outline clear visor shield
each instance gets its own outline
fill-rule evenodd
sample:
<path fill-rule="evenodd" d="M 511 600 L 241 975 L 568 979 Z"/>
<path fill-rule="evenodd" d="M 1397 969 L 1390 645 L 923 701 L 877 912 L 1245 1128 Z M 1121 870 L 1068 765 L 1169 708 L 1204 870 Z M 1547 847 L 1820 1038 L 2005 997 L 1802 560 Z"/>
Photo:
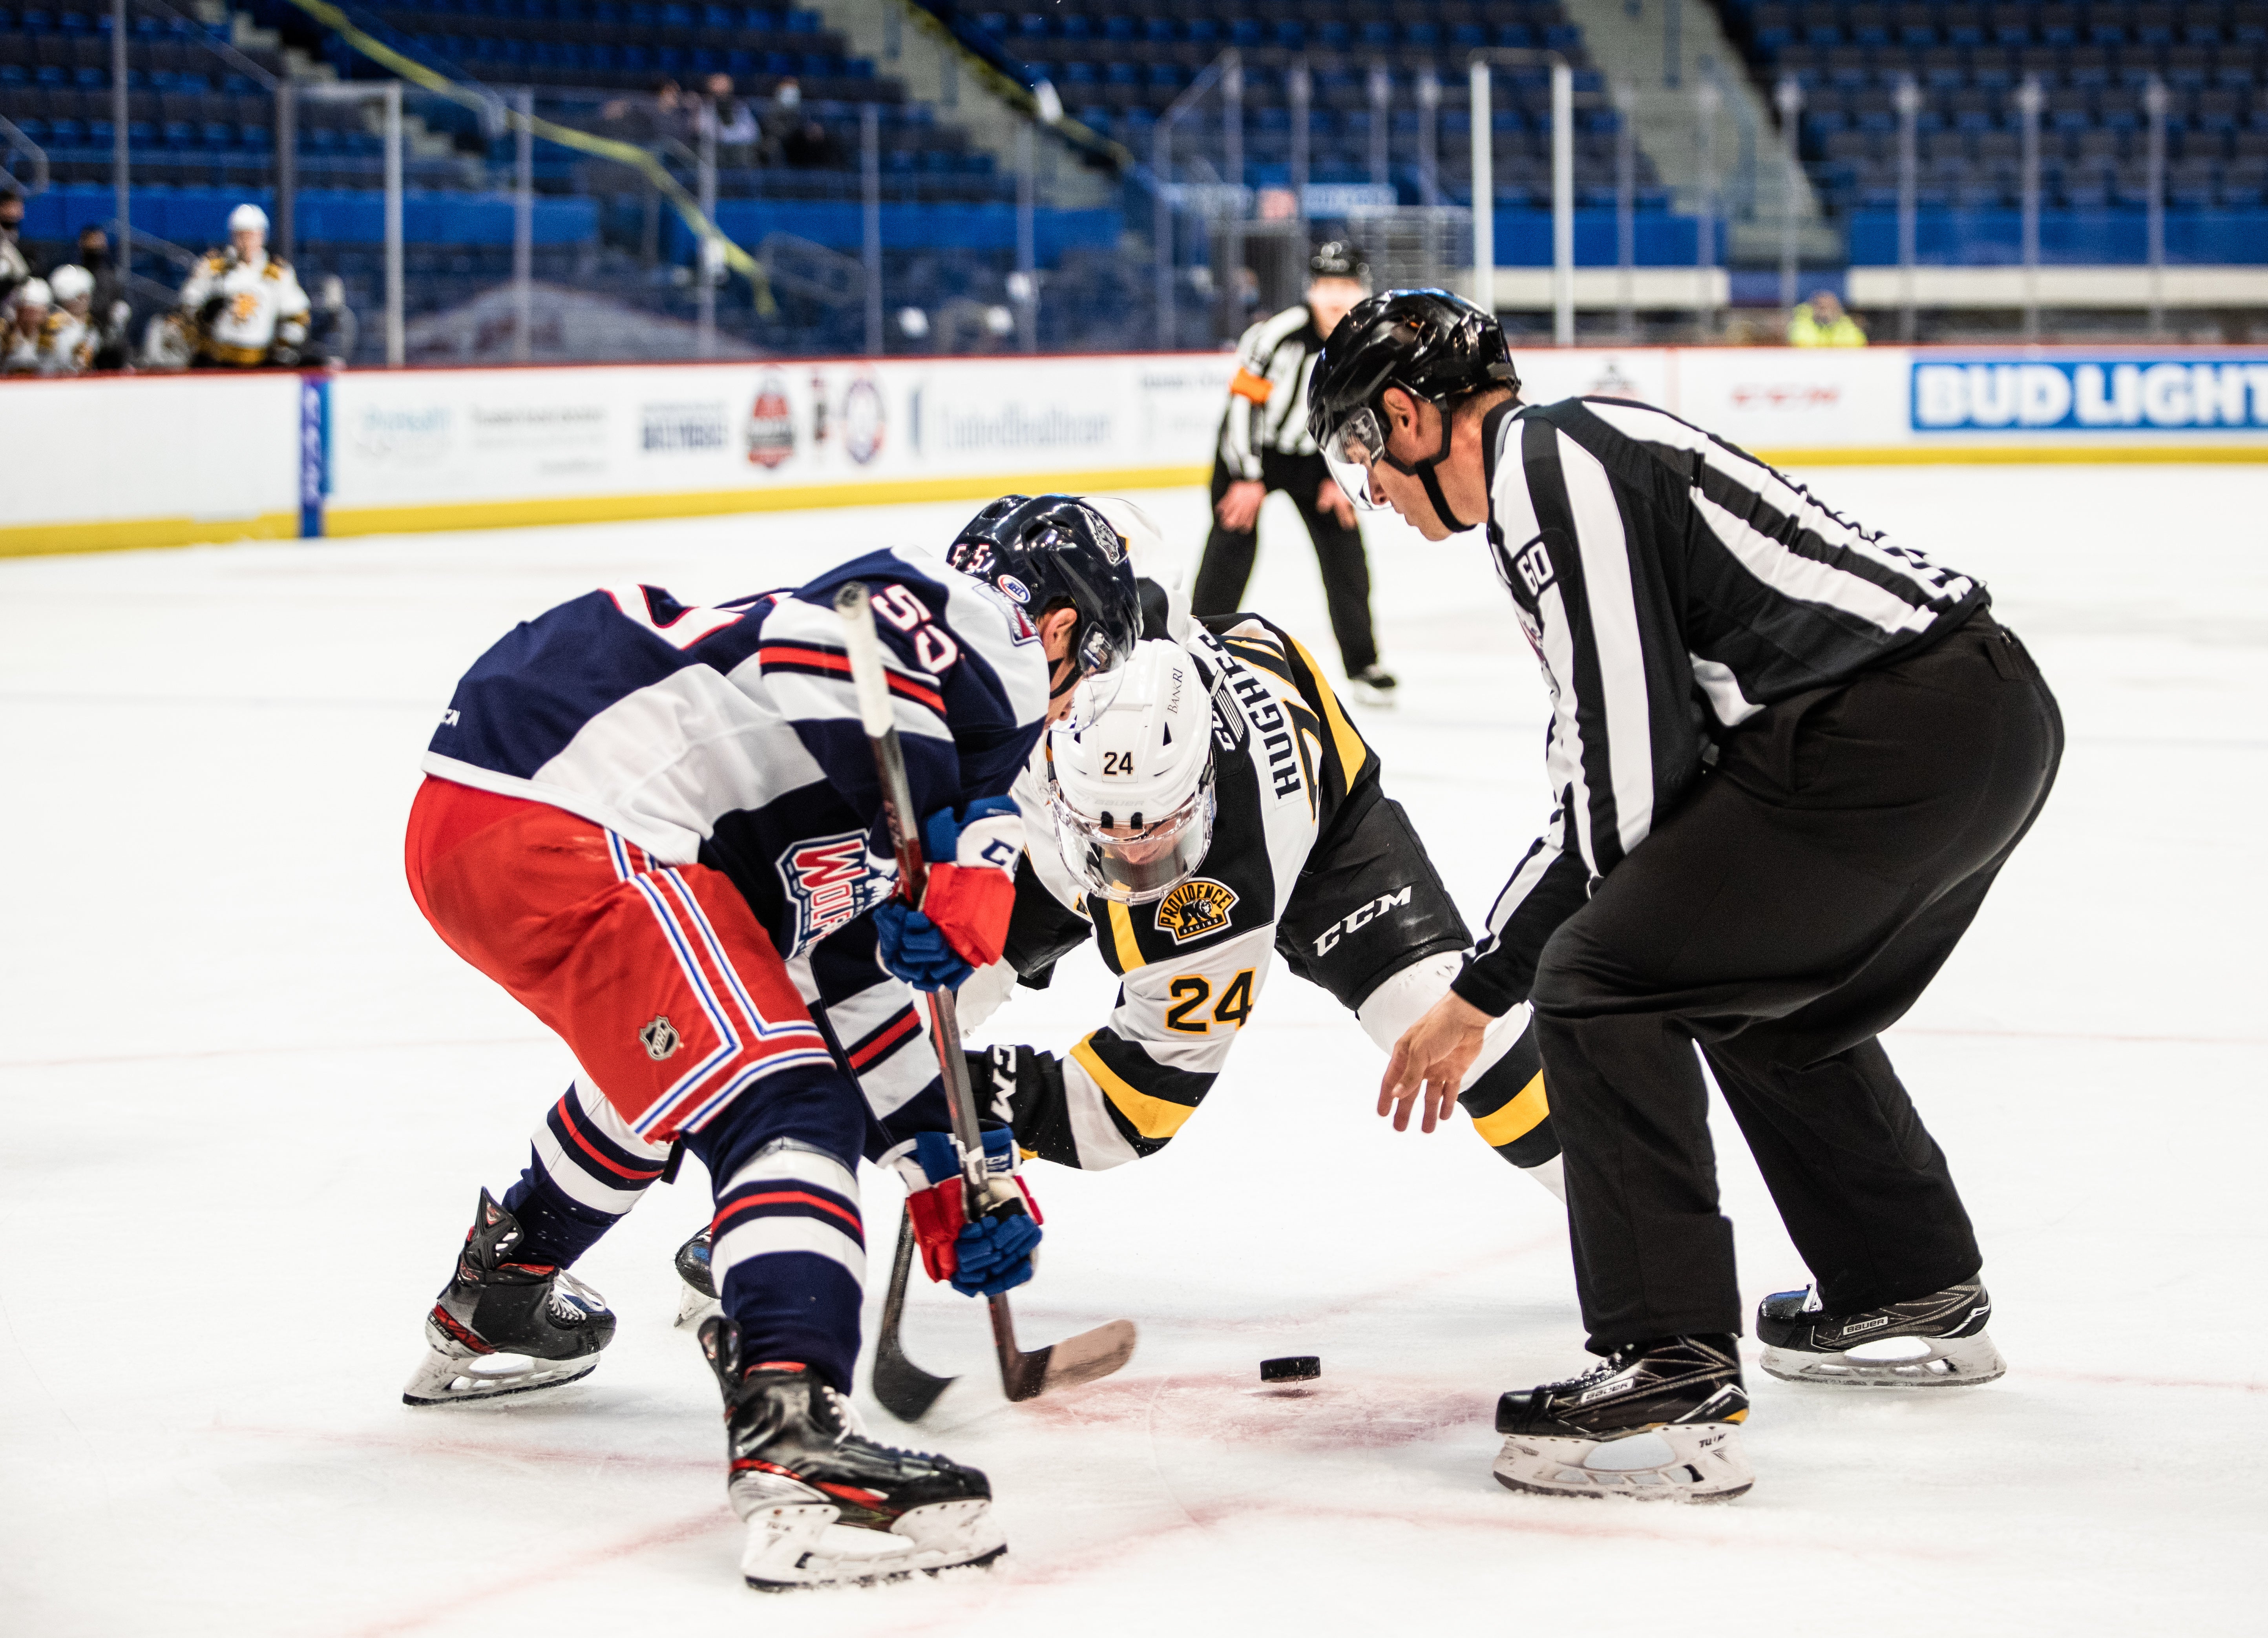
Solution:
<path fill-rule="evenodd" d="M 1070 686 L 1072 691 L 1067 719 L 1072 728 L 1082 731 L 1093 726 L 1115 703 L 1126 676 L 1123 654 L 1115 652 L 1102 631 L 1089 629 L 1069 661 L 1074 668 L 1068 678 L 1063 674 L 1061 661 L 1053 667 L 1057 687 Z"/>
<path fill-rule="evenodd" d="M 1372 498 L 1371 468 L 1373 461 L 1381 456 L 1385 448 L 1385 434 L 1374 410 L 1366 406 L 1351 413 L 1333 431 L 1322 451 L 1329 471 L 1355 505 L 1362 511 L 1378 511 L 1381 505 Z"/>
<path fill-rule="evenodd" d="M 1090 892 L 1122 904 L 1156 901 L 1197 869 L 1210 849 L 1216 808 L 1213 775 L 1209 766 L 1197 791 L 1174 813 L 1162 820 L 1138 826 L 1101 822 L 1116 816 L 1084 815 L 1073 808 L 1057 787 L 1052 796 L 1058 845 L 1066 866 Z"/>

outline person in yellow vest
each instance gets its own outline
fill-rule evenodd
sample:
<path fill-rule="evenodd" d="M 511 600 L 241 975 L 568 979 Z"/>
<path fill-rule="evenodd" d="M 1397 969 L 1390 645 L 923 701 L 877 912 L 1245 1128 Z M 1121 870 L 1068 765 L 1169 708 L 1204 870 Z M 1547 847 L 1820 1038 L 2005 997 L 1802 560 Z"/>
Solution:
<path fill-rule="evenodd" d="M 1867 335 L 1856 319 L 1844 308 L 1838 298 L 1830 291 L 1815 291 L 1808 301 L 1794 307 L 1787 330 L 1787 344 L 1798 347 L 1866 347 L 1868 343 Z"/>

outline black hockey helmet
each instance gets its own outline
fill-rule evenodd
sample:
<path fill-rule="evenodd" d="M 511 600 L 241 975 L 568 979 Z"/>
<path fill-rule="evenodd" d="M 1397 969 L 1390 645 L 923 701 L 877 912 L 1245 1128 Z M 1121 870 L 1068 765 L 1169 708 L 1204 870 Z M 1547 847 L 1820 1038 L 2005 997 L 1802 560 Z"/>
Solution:
<path fill-rule="evenodd" d="M 1311 255 L 1308 269 L 1311 278 L 1336 278 L 1354 280 L 1367 285 L 1370 275 L 1370 269 L 1361 249 L 1351 240 L 1332 239 L 1317 246 Z"/>
<path fill-rule="evenodd" d="M 1123 667 L 1141 636 L 1142 611 L 1126 542 L 1098 510 L 1067 494 L 1009 495 L 988 504 L 961 530 L 946 554 L 954 567 L 989 584 L 1037 618 L 1067 605 L 1079 614 L 1069 647 L 1074 670 L 1059 692 Z"/>
<path fill-rule="evenodd" d="M 1307 428 L 1336 479 L 1359 508 L 1370 510 L 1369 466 L 1377 458 L 1422 479 L 1443 521 L 1454 529 L 1472 527 L 1456 520 L 1441 496 L 1433 469 L 1449 451 L 1448 411 L 1458 399 L 1497 387 L 1518 391 L 1521 383 L 1501 328 L 1494 316 L 1470 301 L 1440 289 L 1386 291 L 1357 305 L 1333 331 L 1319 354 L 1310 380 Z M 1391 385 L 1443 410 L 1442 442 L 1434 456 L 1408 466 L 1386 453 L 1381 393 Z"/>

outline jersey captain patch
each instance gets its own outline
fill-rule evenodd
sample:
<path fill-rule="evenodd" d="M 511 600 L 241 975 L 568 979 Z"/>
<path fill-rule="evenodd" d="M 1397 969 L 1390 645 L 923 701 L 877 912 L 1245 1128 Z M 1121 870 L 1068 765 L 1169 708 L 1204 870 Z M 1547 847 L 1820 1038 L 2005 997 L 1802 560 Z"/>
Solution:
<path fill-rule="evenodd" d="M 1153 920 L 1158 930 L 1171 935 L 1178 946 L 1226 929 L 1239 896 L 1224 883 L 1200 876 L 1183 882 L 1173 889 L 1159 904 Z"/>

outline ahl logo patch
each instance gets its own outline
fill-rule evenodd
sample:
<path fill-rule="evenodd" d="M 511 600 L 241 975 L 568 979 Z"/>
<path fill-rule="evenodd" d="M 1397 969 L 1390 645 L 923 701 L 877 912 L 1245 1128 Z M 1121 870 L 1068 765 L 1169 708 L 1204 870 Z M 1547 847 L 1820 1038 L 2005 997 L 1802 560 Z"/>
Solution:
<path fill-rule="evenodd" d="M 801 956 L 828 934 L 878 903 L 888 882 L 870 868 L 865 833 L 857 831 L 814 839 L 789 848 L 779 857 L 777 867 L 793 909 L 795 922 L 788 957 Z"/>
<path fill-rule="evenodd" d="M 1218 932 L 1228 926 L 1232 911 L 1239 896 L 1226 885 L 1206 878 L 1194 878 L 1174 888 L 1160 903 L 1153 920 L 1158 930 L 1171 934 L 1178 946 Z"/>
<path fill-rule="evenodd" d="M 637 1031 L 638 1037 L 650 1059 L 659 1062 L 671 1057 L 682 1045 L 682 1038 L 680 1033 L 665 1015 L 659 1015 Z"/>

